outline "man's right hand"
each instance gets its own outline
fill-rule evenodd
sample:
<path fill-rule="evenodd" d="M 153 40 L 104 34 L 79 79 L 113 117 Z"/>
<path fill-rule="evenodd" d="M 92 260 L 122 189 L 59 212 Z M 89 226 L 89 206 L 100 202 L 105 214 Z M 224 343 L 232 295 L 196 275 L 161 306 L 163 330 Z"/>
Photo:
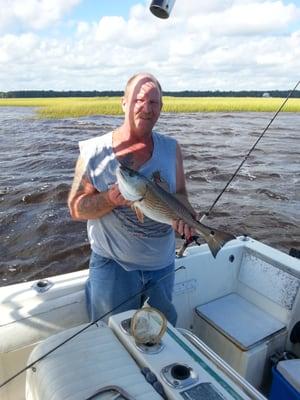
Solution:
<path fill-rule="evenodd" d="M 107 200 L 111 205 L 115 207 L 122 206 L 129 206 L 129 208 L 132 204 L 132 202 L 125 199 L 124 198 L 120 192 L 119 188 L 117 184 L 114 184 L 108 189 L 107 194 Z"/>
<path fill-rule="evenodd" d="M 124 199 L 120 192 L 117 184 L 112 185 L 106 192 L 99 192 L 91 183 L 85 173 L 85 164 L 83 159 L 79 158 L 76 165 L 75 172 L 71 190 L 68 199 L 68 204 L 71 216 L 75 220 L 84 220 L 101 218 L 101 217 L 110 212 L 116 207 L 121 206 L 131 206 L 131 202 Z"/>

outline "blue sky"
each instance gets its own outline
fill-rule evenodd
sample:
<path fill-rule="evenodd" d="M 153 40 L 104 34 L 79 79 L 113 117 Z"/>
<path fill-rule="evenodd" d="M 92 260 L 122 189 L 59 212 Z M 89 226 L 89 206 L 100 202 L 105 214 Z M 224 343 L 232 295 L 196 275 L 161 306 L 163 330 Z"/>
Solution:
<path fill-rule="evenodd" d="M 252 90 L 290 89 L 300 78 L 300 1 L 260 0 L 211 0 L 207 2 L 196 0 L 176 0 L 171 16 L 166 20 L 157 19 L 149 11 L 150 0 L 0 0 L 0 91 L 33 89 L 74 90 L 122 90 L 129 76 L 139 71 L 149 71 L 157 76 L 165 90 Z"/>
<path fill-rule="evenodd" d="M 91 21 L 95 20 L 95 17 L 99 19 L 104 16 L 113 16 L 120 15 L 124 17 L 124 18 L 128 18 L 129 12 L 131 7 L 136 4 L 140 2 L 136 0 L 90 0 L 84 0 L 73 10 L 71 14 L 72 18 L 79 19 L 83 19 L 87 21 Z"/>

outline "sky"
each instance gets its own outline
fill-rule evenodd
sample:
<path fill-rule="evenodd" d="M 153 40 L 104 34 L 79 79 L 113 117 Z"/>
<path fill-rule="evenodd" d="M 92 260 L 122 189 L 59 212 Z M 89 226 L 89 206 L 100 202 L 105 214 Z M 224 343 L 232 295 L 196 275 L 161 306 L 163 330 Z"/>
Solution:
<path fill-rule="evenodd" d="M 165 91 L 197 90 L 264 90 L 285 90 L 293 88 L 300 78 L 300 0 L 202 0 L 176 0 L 169 19 L 158 19 L 149 10 L 150 0 L 0 0 L 0 91 L 25 90 L 123 90 L 128 78 L 138 72 L 150 72 L 157 77 Z"/>

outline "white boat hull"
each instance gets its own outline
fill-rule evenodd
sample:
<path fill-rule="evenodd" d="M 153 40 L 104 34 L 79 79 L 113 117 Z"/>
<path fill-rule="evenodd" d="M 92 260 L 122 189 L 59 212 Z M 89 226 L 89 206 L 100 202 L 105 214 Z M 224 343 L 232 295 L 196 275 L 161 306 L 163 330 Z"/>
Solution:
<path fill-rule="evenodd" d="M 185 266 L 176 273 L 174 301 L 179 316 L 177 327 L 187 329 L 197 336 L 204 339 L 214 351 L 218 353 L 225 360 L 224 365 L 228 363 L 241 375 L 257 388 L 262 389 L 269 386 L 270 372 L 266 374 L 266 369 L 270 369 L 269 357 L 277 351 L 289 351 L 300 357 L 300 343 L 291 343 L 290 334 L 300 315 L 300 261 L 251 239 L 244 240 L 240 238 L 227 244 L 214 260 L 206 245 L 189 248 L 184 257 L 176 260 L 176 267 Z M 36 345 L 52 335 L 88 322 L 85 303 L 84 287 L 88 272 L 81 271 L 50 278 L 44 292 L 37 291 L 36 282 L 28 282 L 1 288 L 0 293 L 0 382 L 4 382 L 24 367 L 32 350 Z M 230 294 L 235 294 L 267 314 L 284 327 L 271 341 L 268 337 L 260 343 L 255 343 L 247 350 L 239 348 L 239 338 L 233 338 L 216 322 L 203 318 L 196 313 L 197 308 Z M 4 400 L 12 399 L 17 400 L 25 399 L 25 372 L 0 389 L 0 398 Z"/>

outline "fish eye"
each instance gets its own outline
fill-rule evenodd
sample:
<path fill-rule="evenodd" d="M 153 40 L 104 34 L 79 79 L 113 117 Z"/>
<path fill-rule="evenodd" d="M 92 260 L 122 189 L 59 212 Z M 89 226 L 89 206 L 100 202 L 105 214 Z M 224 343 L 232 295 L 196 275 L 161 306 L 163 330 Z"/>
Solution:
<path fill-rule="evenodd" d="M 130 177 L 133 177 L 134 176 L 134 172 L 132 171 L 130 171 L 129 174 Z"/>

